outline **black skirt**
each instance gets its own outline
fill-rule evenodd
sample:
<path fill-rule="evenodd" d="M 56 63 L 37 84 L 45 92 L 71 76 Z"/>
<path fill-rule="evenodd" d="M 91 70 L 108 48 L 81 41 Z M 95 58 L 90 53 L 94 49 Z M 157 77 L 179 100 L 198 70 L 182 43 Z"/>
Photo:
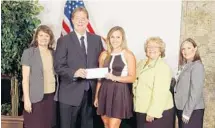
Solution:
<path fill-rule="evenodd" d="M 53 124 L 54 108 L 54 102 L 53 97 L 54 99 L 54 93 L 50 93 L 52 94 L 44 94 L 42 101 L 36 103 L 32 103 L 32 113 L 29 113 L 24 110 L 23 112 L 24 122 L 24 128 L 51 128 Z"/>
<path fill-rule="evenodd" d="M 195 110 L 193 111 L 188 123 L 188 124 L 183 123 L 182 119 L 182 115 L 183 111 L 181 110 L 176 110 L 177 115 L 178 119 L 178 124 L 179 128 L 203 128 L 203 121 L 204 113 L 204 109 L 197 109 L 199 110 Z"/>
<path fill-rule="evenodd" d="M 137 128 L 174 128 L 174 122 L 175 122 L 174 118 L 175 120 L 174 115 L 174 108 L 167 110 L 163 112 L 163 117 L 161 118 L 155 118 L 153 122 L 147 122 L 146 119 L 146 113 L 136 113 L 137 124 Z"/>

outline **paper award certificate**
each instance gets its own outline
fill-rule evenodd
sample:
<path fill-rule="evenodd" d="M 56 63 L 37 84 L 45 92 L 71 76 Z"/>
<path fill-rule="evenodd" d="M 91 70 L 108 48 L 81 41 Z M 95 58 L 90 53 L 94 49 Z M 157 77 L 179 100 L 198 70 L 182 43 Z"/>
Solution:
<path fill-rule="evenodd" d="M 86 79 L 93 79 L 100 78 L 104 78 L 105 76 L 108 72 L 108 68 L 89 68 L 91 69 L 86 69 L 87 73 Z"/>

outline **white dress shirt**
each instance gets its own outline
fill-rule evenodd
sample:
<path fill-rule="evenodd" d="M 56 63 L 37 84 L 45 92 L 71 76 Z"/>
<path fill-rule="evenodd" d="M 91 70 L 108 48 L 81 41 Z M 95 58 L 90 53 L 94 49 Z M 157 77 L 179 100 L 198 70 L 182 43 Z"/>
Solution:
<path fill-rule="evenodd" d="M 80 45 L 81 47 L 81 40 L 80 40 L 82 36 L 84 36 L 84 41 L 86 52 L 87 55 L 87 33 L 85 31 L 84 35 L 79 34 L 79 33 L 75 31 L 76 34 L 78 38 Z"/>

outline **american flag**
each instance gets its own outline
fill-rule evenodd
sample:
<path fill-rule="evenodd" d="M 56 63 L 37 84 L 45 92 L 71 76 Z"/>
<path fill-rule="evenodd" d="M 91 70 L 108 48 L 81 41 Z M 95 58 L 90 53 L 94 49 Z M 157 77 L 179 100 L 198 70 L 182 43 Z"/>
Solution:
<path fill-rule="evenodd" d="M 60 34 L 64 35 L 68 34 L 68 33 L 73 31 L 74 27 L 72 22 L 71 21 L 71 17 L 73 16 L 71 16 L 75 8 L 80 7 L 85 7 L 84 4 L 85 3 L 81 0 L 77 0 L 75 1 L 71 0 L 67 0 L 64 8 L 64 16 L 62 24 L 63 28 L 62 29 L 62 33 Z M 91 33 L 94 33 L 95 35 L 95 33 L 92 27 L 91 26 L 90 21 L 87 26 L 87 31 Z"/>

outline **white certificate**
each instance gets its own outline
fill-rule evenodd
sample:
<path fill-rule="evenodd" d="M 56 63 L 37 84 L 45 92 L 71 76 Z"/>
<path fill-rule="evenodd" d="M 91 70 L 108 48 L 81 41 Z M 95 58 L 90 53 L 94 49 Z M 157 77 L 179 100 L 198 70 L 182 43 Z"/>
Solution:
<path fill-rule="evenodd" d="M 93 68 L 89 69 L 86 69 L 87 73 L 86 79 L 91 79 L 100 78 L 104 78 L 105 76 L 108 72 L 108 68 Z"/>

